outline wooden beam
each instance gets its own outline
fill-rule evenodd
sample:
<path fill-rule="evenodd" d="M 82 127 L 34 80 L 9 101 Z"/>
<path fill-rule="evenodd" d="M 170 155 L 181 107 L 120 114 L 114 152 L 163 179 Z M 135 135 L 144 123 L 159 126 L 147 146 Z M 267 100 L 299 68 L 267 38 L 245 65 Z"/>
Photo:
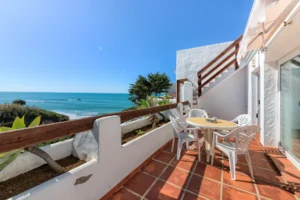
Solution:
<path fill-rule="evenodd" d="M 0 134 L 0 153 L 10 151 L 16 149 L 20 149 L 37 144 L 58 138 L 65 136 L 75 135 L 74 134 L 92 129 L 94 121 L 99 118 L 116 115 L 120 116 L 121 121 L 126 121 L 134 119 L 138 117 L 144 116 L 155 113 L 175 108 L 177 107 L 177 103 L 149 108 L 135 110 L 113 113 L 90 117 L 74 120 L 69 121 L 43 125 L 37 127 L 22 129 L 11 131 L 5 132 Z M 184 105 L 188 105 L 188 101 L 182 102 Z"/>

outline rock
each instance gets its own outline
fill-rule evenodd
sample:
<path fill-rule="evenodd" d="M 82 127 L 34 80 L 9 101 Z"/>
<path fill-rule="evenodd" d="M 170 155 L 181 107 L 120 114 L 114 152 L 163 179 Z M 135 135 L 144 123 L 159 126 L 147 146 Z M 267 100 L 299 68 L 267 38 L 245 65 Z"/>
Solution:
<path fill-rule="evenodd" d="M 84 160 L 89 161 L 95 158 L 97 158 L 98 154 L 98 144 L 93 135 L 91 131 L 87 131 L 85 132 L 79 133 L 75 135 L 73 142 L 73 153 L 72 151 L 73 156 L 78 157 L 80 160 Z"/>

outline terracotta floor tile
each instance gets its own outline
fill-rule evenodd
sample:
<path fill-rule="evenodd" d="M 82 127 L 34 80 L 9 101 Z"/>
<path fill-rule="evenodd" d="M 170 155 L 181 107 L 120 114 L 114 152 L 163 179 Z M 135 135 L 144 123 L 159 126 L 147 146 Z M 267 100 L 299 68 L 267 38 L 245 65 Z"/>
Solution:
<path fill-rule="evenodd" d="M 195 157 L 195 159 L 198 159 L 198 149 L 194 149 L 196 150 L 188 150 L 184 153 L 186 154 L 184 155 L 191 156 Z"/>
<path fill-rule="evenodd" d="M 141 198 L 139 197 L 134 194 L 130 192 L 125 189 L 122 189 L 120 190 L 111 197 L 110 196 L 109 200 L 130 200 L 128 199 L 133 200 L 138 200 Z"/>
<path fill-rule="evenodd" d="M 173 159 L 175 155 L 173 155 L 169 153 L 164 152 L 160 152 L 154 159 L 158 160 L 165 163 L 168 163 Z"/>
<path fill-rule="evenodd" d="M 183 187 L 183 189 L 186 185 L 189 177 L 189 173 L 185 171 L 175 167 L 169 166 L 166 170 L 161 177 L 164 180 L 172 183 L 180 187 Z"/>
<path fill-rule="evenodd" d="M 254 184 L 252 178 L 251 178 L 248 176 L 243 175 L 236 173 L 236 180 L 232 180 L 231 177 L 230 172 L 228 171 L 224 171 L 223 174 L 223 183 L 238 188 L 254 193 L 256 193 Z"/>
<path fill-rule="evenodd" d="M 256 179 L 256 184 L 257 184 L 260 195 L 261 196 L 272 199 L 293 200 L 294 200 L 294 198 L 292 194 L 284 190 L 279 186 L 270 184 L 271 183 L 266 182 Z"/>
<path fill-rule="evenodd" d="M 205 199 L 195 195 L 188 192 L 186 192 L 184 196 L 183 200 L 205 200 Z"/>
<path fill-rule="evenodd" d="M 258 199 L 257 196 L 253 195 L 237 189 L 230 187 L 231 186 L 224 185 L 223 188 L 223 194 L 222 199 L 225 200 L 254 200 Z"/>
<path fill-rule="evenodd" d="M 170 143 L 166 148 L 165 146 L 164 151 L 174 154 L 178 153 L 177 152 L 177 142 L 175 142 L 174 147 L 173 153 L 171 150 L 172 150 L 172 143 Z"/>
<path fill-rule="evenodd" d="M 152 200 L 175 200 L 180 199 L 183 193 L 184 192 L 180 189 L 172 185 L 162 181 L 158 180 L 146 196 L 147 199 Z"/>
<path fill-rule="evenodd" d="M 268 159 L 253 159 L 251 158 L 252 165 L 255 166 L 256 166 L 268 169 L 273 170 L 272 166 L 271 166 L 267 160 Z M 239 163 L 248 164 L 244 155 L 240 155 L 239 157 L 238 155 L 238 161 Z"/>
<path fill-rule="evenodd" d="M 262 169 L 261 168 L 253 167 L 254 177 L 255 177 L 269 181 L 276 183 L 285 183 L 281 176 L 278 176 L 275 171 L 273 171 Z"/>
<path fill-rule="evenodd" d="M 262 179 L 276 183 L 284 183 L 284 182 L 281 176 L 278 176 L 275 171 L 267 170 L 269 169 L 264 169 L 253 166 L 253 169 L 254 177 Z M 238 163 L 236 166 L 236 173 L 239 173 L 250 177 L 250 172 L 248 167 L 249 166 L 244 164 Z M 224 165 L 227 170 L 225 171 L 229 171 L 229 164 L 227 160 L 224 160 Z"/>
<path fill-rule="evenodd" d="M 190 191 L 200 195 L 206 197 L 210 199 L 220 199 L 220 183 L 215 182 L 205 178 L 194 175 L 193 175 L 191 180 L 187 188 Z"/>
<path fill-rule="evenodd" d="M 164 164 L 153 160 L 145 167 L 144 167 L 142 171 L 146 172 L 152 175 L 157 177 L 159 174 L 160 176 L 160 174 L 167 165 Z"/>
<path fill-rule="evenodd" d="M 144 194 L 151 185 L 155 180 L 155 178 L 148 175 L 144 174 L 140 172 L 130 180 L 129 181 L 129 182 L 125 184 L 125 187 L 139 194 L 140 195 L 144 195 Z"/>
<path fill-rule="evenodd" d="M 212 166 L 208 164 L 201 163 L 197 163 L 197 165 L 194 172 L 195 173 L 202 176 L 206 176 L 205 177 L 213 179 L 217 181 L 221 181 L 221 179 L 222 169 L 218 168 L 214 166 Z"/>
<path fill-rule="evenodd" d="M 188 171 L 192 171 L 193 167 L 195 164 L 195 163 L 199 162 L 195 159 L 191 160 L 192 159 L 185 157 L 183 157 L 179 160 L 174 159 L 171 163 L 172 166 L 177 167 L 184 169 Z"/>

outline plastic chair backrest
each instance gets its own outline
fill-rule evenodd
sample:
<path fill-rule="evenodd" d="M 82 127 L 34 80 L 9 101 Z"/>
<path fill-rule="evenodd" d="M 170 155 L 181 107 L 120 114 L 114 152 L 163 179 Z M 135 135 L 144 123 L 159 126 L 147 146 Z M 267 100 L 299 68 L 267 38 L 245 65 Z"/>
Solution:
<path fill-rule="evenodd" d="M 202 117 L 207 118 L 208 118 L 208 115 L 206 111 L 202 109 L 192 109 L 191 111 L 190 109 L 189 116 L 190 117 L 197 117 L 204 118 Z"/>
<path fill-rule="evenodd" d="M 178 124 L 177 119 L 173 118 L 175 117 L 169 116 L 171 122 L 174 130 L 177 135 L 174 136 L 178 136 L 183 130 L 183 128 Z"/>
<path fill-rule="evenodd" d="M 251 141 L 260 130 L 261 129 L 257 126 L 245 126 L 237 128 L 227 135 L 230 137 L 233 136 L 235 139 L 236 149 L 236 153 L 238 154 L 242 154 L 248 151 L 249 145 Z"/>
<path fill-rule="evenodd" d="M 238 126 L 241 127 L 249 125 L 251 122 L 251 116 L 247 114 L 242 114 L 244 115 L 239 115 L 239 116 L 232 120 L 232 122 L 238 123 Z"/>

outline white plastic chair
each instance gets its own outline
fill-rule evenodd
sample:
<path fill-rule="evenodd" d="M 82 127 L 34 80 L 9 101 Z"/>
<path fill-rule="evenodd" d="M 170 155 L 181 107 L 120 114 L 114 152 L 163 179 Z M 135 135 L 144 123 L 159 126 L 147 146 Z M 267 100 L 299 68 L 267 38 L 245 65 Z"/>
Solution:
<path fill-rule="evenodd" d="M 234 119 L 230 121 L 237 123 L 239 127 L 241 127 L 249 125 L 251 122 L 251 116 L 247 114 L 243 114 L 238 116 Z"/>
<path fill-rule="evenodd" d="M 230 121 L 236 123 L 237 123 L 238 127 L 248 126 L 251 122 L 251 116 L 247 114 L 243 114 L 238 116 L 234 119 Z M 228 134 L 229 132 L 230 131 L 223 130 L 219 132 L 222 134 Z"/>
<path fill-rule="evenodd" d="M 208 115 L 206 111 L 202 109 L 193 109 L 191 110 L 190 110 L 189 114 L 189 118 L 193 117 L 208 118 Z"/>
<path fill-rule="evenodd" d="M 181 159 L 180 158 L 182 147 L 183 144 L 188 142 L 197 141 L 198 147 L 200 146 L 200 143 L 197 137 L 196 139 L 191 133 L 190 135 L 189 130 L 197 131 L 200 129 L 196 128 L 187 128 L 182 126 L 174 117 L 170 116 L 169 117 L 171 122 L 174 130 L 174 136 L 172 142 L 172 152 L 173 152 L 175 140 L 175 138 L 178 138 L 178 143 L 177 156 L 177 160 Z M 198 160 L 201 161 L 200 150 L 200 148 L 198 148 Z"/>
<path fill-rule="evenodd" d="M 215 147 L 219 149 L 228 156 L 229 160 L 230 168 L 231 179 L 236 181 L 236 171 L 235 166 L 237 163 L 237 155 L 245 155 L 247 161 L 251 176 L 253 179 L 253 173 L 250 155 L 249 152 L 249 145 L 251 141 L 260 130 L 261 129 L 257 126 L 243 126 L 245 127 L 240 127 L 232 131 L 226 135 L 221 134 L 217 132 L 214 132 L 213 137 L 212 152 L 212 156 L 211 165 L 213 165 L 213 159 L 215 152 Z M 232 141 L 227 140 L 220 142 L 218 137 L 225 138 L 235 137 L 235 142 L 230 142 Z"/>

